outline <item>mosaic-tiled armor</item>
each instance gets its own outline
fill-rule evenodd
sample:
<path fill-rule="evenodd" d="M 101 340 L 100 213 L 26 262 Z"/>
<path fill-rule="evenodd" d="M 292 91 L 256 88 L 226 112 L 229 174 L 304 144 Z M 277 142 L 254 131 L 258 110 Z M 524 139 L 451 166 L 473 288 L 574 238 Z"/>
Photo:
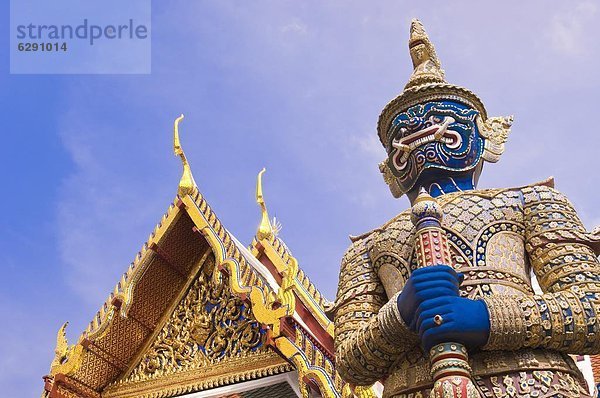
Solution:
<path fill-rule="evenodd" d="M 447 84 L 432 46 L 419 22 L 412 22 L 410 46 L 415 71 L 403 93 L 386 107 L 380 119 L 379 133 L 389 156 L 382 166 L 382 171 L 395 196 L 414 194 L 414 189 L 424 186 L 435 195 L 444 215 L 442 226 L 449 240 L 453 268 L 464 275 L 459 296 L 485 302 L 489 315 L 489 336 L 486 344 L 469 353 L 473 382 L 483 397 L 585 397 L 590 393 L 582 375 L 568 354 L 590 354 L 600 352 L 600 326 L 596 320 L 600 310 L 600 266 L 597 256 L 600 251 L 600 237 L 587 232 L 568 199 L 552 187 L 553 180 L 518 188 L 478 190 L 473 189 L 483 160 L 498 161 L 510 124 L 505 120 L 494 127 L 477 96 L 465 89 Z M 335 307 L 336 368 L 347 381 L 356 385 L 368 385 L 382 379 L 385 397 L 425 397 L 432 384 L 429 359 L 423 351 L 419 337 L 403 320 L 397 305 L 397 296 L 416 267 L 414 231 L 409 208 L 379 228 L 356 238 L 343 258 Z M 461 147 L 469 140 L 469 149 L 459 148 L 464 164 L 448 163 L 427 174 L 428 162 L 437 163 L 432 151 L 437 149 L 442 163 L 445 148 L 410 145 L 409 134 L 430 128 L 432 124 L 401 130 L 419 117 L 438 125 L 436 140 L 454 145 L 448 136 L 458 133 Z M 542 294 L 533 293 L 531 273 L 536 275 Z M 418 162 L 419 149 L 425 153 L 425 162 Z M 438 109 L 427 114 L 427 107 Z"/>

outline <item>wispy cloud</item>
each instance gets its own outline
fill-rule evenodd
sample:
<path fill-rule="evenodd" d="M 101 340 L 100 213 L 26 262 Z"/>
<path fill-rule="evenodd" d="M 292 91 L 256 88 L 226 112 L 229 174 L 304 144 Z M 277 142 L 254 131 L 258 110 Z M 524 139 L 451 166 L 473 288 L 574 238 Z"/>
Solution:
<path fill-rule="evenodd" d="M 308 32 L 308 28 L 306 24 L 301 21 L 297 19 L 294 19 L 289 23 L 281 26 L 281 29 L 280 29 L 282 33 L 290 33 L 305 34 Z"/>
<path fill-rule="evenodd" d="M 352 153 L 356 153 L 357 150 L 364 156 L 373 161 L 381 161 L 385 156 L 385 151 L 379 140 L 377 135 L 371 131 L 361 134 L 351 135 L 347 142 L 347 149 Z"/>
<path fill-rule="evenodd" d="M 588 50 L 588 46 L 592 44 L 597 44 L 597 35 L 593 34 L 592 29 L 597 21 L 596 15 L 598 10 L 598 6 L 596 2 L 590 1 L 584 1 L 580 2 L 570 2 L 565 4 L 566 7 L 558 7 L 556 12 L 547 28 L 547 34 L 549 35 L 551 44 L 554 49 L 560 53 L 567 55 L 579 55 L 584 53 Z"/>
<path fill-rule="evenodd" d="M 107 128 L 84 108 L 88 105 L 78 106 L 76 94 L 70 112 L 65 113 L 60 134 L 65 148 L 72 158 L 75 169 L 62 183 L 60 200 L 58 204 L 58 235 L 59 251 L 65 266 L 64 275 L 73 291 L 87 304 L 97 306 L 105 299 L 151 230 L 151 220 L 158 221 L 168 202 L 160 204 L 160 198 L 143 196 L 145 179 L 133 178 L 123 166 L 116 165 L 109 160 L 128 149 L 108 146 L 104 142 L 114 131 Z"/>

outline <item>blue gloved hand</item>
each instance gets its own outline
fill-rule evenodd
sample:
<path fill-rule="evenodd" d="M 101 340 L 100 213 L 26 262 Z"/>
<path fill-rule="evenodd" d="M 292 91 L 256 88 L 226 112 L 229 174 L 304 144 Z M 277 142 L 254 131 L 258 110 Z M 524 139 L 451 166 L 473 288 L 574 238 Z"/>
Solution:
<path fill-rule="evenodd" d="M 416 326 L 416 318 L 415 314 L 418 308 L 424 301 L 439 297 L 449 296 L 458 297 L 458 289 L 461 282 L 461 277 L 450 267 L 446 265 L 438 265 L 421 268 L 413 271 L 397 300 L 397 305 L 403 320 L 413 331 L 417 331 Z"/>
<path fill-rule="evenodd" d="M 447 296 L 428 299 L 421 303 L 415 315 L 417 329 L 420 336 L 422 345 L 426 352 L 437 344 L 445 342 L 455 342 L 464 344 L 469 349 L 479 348 L 486 344 L 490 333 L 490 323 L 488 310 L 484 301 L 447 295 Z M 439 326 L 433 319 L 439 314 L 442 318 L 442 322 Z"/>

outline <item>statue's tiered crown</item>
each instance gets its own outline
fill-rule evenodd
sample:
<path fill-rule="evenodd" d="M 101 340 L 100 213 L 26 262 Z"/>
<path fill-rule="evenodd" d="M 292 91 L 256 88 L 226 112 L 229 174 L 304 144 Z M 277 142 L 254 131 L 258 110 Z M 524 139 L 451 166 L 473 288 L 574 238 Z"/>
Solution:
<path fill-rule="evenodd" d="M 415 105 L 439 101 L 448 101 L 461 103 L 479 112 L 475 120 L 477 129 L 484 141 L 484 150 L 480 160 L 493 163 L 497 162 L 504 151 L 505 146 L 513 120 L 512 116 L 502 117 L 488 117 L 484 104 L 478 96 L 467 88 L 448 83 L 433 45 L 419 20 L 415 19 L 411 22 L 409 44 L 409 50 L 414 69 L 412 74 L 402 93 L 388 103 L 380 114 L 377 127 L 379 138 L 388 153 L 388 158 L 379 164 L 379 168 L 394 197 L 398 198 L 406 193 L 406 187 L 403 187 L 392 170 L 389 159 L 394 154 L 392 144 L 395 118 Z"/>

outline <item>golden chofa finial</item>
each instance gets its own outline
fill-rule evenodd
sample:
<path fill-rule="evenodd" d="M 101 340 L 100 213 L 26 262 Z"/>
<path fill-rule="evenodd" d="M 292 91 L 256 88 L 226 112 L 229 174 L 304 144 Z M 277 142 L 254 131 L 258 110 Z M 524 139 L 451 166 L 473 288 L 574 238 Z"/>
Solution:
<path fill-rule="evenodd" d="M 414 71 L 410 79 L 405 88 L 417 86 L 427 83 L 441 83 L 445 82 L 445 74 L 435 50 L 435 49 L 426 32 L 422 23 L 417 19 L 413 19 L 411 23 L 409 43 L 409 50 L 413 65 Z"/>
<path fill-rule="evenodd" d="M 180 121 L 185 117 L 182 113 L 174 122 L 174 151 L 175 155 L 180 157 L 182 162 L 183 168 L 183 173 L 179 183 L 178 190 L 178 195 L 183 196 L 193 193 L 196 188 L 196 184 L 193 177 L 190 167 L 184 152 L 181 146 L 178 129 Z"/>
<path fill-rule="evenodd" d="M 258 174 L 257 178 L 256 191 L 256 200 L 261 209 L 262 216 L 261 221 L 257 233 L 257 237 L 259 240 L 271 238 L 274 234 L 274 230 L 271 224 L 266 206 L 264 199 L 262 185 L 262 177 L 266 170 L 264 167 Z"/>
<path fill-rule="evenodd" d="M 57 334 L 56 344 L 55 351 L 55 356 L 53 360 L 51 365 L 51 369 L 56 367 L 62 364 L 66 358 L 68 353 L 68 342 L 66 336 L 66 327 L 68 326 L 68 322 L 65 322 L 58 331 Z"/>

